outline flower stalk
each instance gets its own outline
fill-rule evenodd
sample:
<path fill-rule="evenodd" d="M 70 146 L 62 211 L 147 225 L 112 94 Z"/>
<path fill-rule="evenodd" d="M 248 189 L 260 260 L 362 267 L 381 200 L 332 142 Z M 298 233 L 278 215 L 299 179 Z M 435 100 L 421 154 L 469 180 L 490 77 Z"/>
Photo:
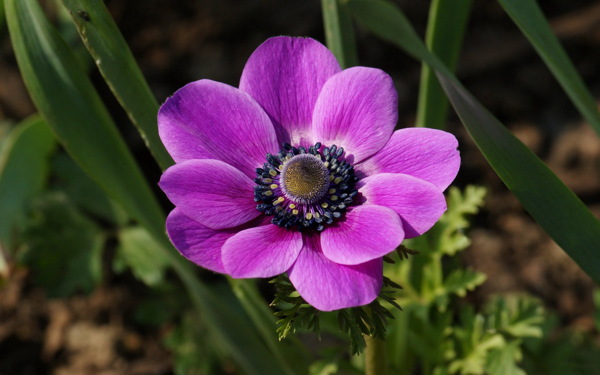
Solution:
<path fill-rule="evenodd" d="M 365 358 L 365 375 L 383 375 L 387 374 L 386 367 L 386 350 L 385 343 L 382 339 L 375 338 L 369 335 L 364 335 L 366 343 Z"/>

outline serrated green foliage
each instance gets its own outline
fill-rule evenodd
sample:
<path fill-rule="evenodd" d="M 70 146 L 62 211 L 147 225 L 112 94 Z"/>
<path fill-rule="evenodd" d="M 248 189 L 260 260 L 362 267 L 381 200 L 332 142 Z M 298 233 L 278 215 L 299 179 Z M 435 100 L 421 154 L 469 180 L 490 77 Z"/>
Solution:
<path fill-rule="evenodd" d="M 352 354 L 358 354 L 364 351 L 366 344 L 363 335 L 367 335 L 379 339 L 385 340 L 388 320 L 395 318 L 386 306 L 391 306 L 401 311 L 400 306 L 394 301 L 394 291 L 402 287 L 384 276 L 383 288 L 377 299 L 365 306 L 342 309 L 336 311 L 339 330 L 348 336 Z M 269 282 L 275 285 L 276 291 L 274 301 L 270 304 L 281 309 L 274 314 L 281 319 L 277 320 L 279 339 L 283 341 L 290 333 L 294 333 L 299 329 L 305 329 L 320 335 L 320 318 L 323 313 L 310 305 L 298 294 L 286 275 L 280 275 Z M 381 305 L 380 300 L 386 304 Z"/>
<path fill-rule="evenodd" d="M 286 275 L 280 275 L 269 282 L 275 285 L 276 292 L 274 299 L 270 306 L 277 306 L 281 309 L 274 314 L 280 319 L 277 322 L 278 328 L 276 330 L 279 336 L 279 340 L 283 340 L 291 333 L 295 333 L 298 328 L 306 329 L 318 334 L 320 333 L 319 317 L 320 311 L 308 304 L 304 300 L 298 293 L 293 286 Z"/>
<path fill-rule="evenodd" d="M 485 188 L 474 186 L 467 186 L 464 192 L 454 187 L 449 189 L 447 200 L 448 209 L 432 229 L 422 236 L 405 241 L 398 253 L 401 260 L 411 253 L 415 254 L 412 258 L 394 265 L 387 265 L 386 270 L 391 279 L 404 286 L 406 293 L 401 293 L 399 299 L 402 305 L 408 299 L 418 300 L 425 304 L 434 302 L 441 311 L 447 307 L 451 297 L 455 295 L 462 296 L 485 281 L 485 275 L 471 270 L 458 269 L 444 273 L 442 264 L 444 257 L 453 256 L 467 248 L 470 243 L 466 233 L 469 224 L 468 217 L 477 213 L 484 202 Z"/>
<path fill-rule="evenodd" d="M 542 308 L 540 302 L 530 297 L 512 296 L 508 299 L 499 297 L 488 305 L 485 313 L 474 313 L 471 307 L 463 308 L 461 316 L 461 327 L 456 329 L 454 337 L 457 349 L 457 359 L 450 363 L 450 373 L 469 374 L 476 374 L 485 373 L 493 375 L 525 374 L 519 365 L 523 358 L 522 347 L 524 338 L 540 338 L 542 334 L 542 324 L 547 316 Z"/>
<path fill-rule="evenodd" d="M 76 292 L 90 293 L 101 279 L 101 257 L 105 239 L 105 235 L 93 221 L 80 212 L 73 202 L 65 195 L 57 192 L 40 196 L 32 206 L 31 215 L 23 236 L 25 246 L 20 253 L 20 261 L 31 269 L 34 281 L 38 286 L 43 286 L 49 296 L 54 297 L 61 297 L 68 296 Z"/>
<path fill-rule="evenodd" d="M 468 291 L 472 291 L 486 280 L 485 274 L 469 269 L 456 269 L 452 271 L 445 277 L 443 287 L 443 292 L 438 295 L 435 299 L 435 303 L 439 308 L 443 309 L 447 306 L 449 302 L 448 300 L 450 296 L 455 295 L 459 297 L 465 297 Z"/>
<path fill-rule="evenodd" d="M 399 374 L 410 374 L 416 371 L 429 374 L 483 374 L 500 375 L 512 370 L 519 371 L 518 362 L 522 357 L 521 346 L 523 338 L 539 336 L 544 313 L 537 302 L 523 299 L 498 299 L 491 303 L 485 313 L 476 313 L 470 305 L 460 304 L 458 298 L 485 282 L 485 275 L 469 269 L 462 268 L 453 256 L 467 248 L 470 243 L 468 237 L 469 217 L 477 213 L 484 202 L 485 188 L 469 186 L 462 192 L 454 187 L 449 190 L 447 199 L 448 210 L 431 230 L 423 235 L 405 242 L 399 253 L 400 262 L 386 265 L 387 276 L 404 287 L 397 299 L 406 310 L 402 313 L 394 313 L 396 319 L 390 327 L 391 333 L 389 340 L 393 342 L 388 353 L 393 371 Z M 418 252 L 407 260 L 405 248 Z M 508 357 L 513 362 L 505 363 Z"/>
<path fill-rule="evenodd" d="M 487 373 L 495 375 L 523 375 L 527 374 L 521 368 L 517 366 L 517 361 L 521 361 L 522 357 L 520 348 L 521 342 L 520 340 L 516 340 L 511 342 L 499 349 L 491 350 L 487 356 L 485 369 Z"/>
<path fill-rule="evenodd" d="M 0 155 L 0 247 L 8 251 L 12 248 L 16 225 L 22 226 L 26 206 L 34 196 L 38 194 L 45 185 L 49 172 L 50 156 L 56 146 L 56 142 L 47 124 L 38 116 L 34 116 L 18 124 L 6 137 Z"/>
<path fill-rule="evenodd" d="M 529 337 L 538 338 L 542 336 L 542 331 L 541 324 L 544 320 L 544 312 L 540 302 L 531 298 L 512 296 L 510 297 L 497 298 L 489 303 L 486 310 L 489 315 L 489 324 L 492 329 L 503 334 L 508 337 L 523 338 Z"/>
<path fill-rule="evenodd" d="M 165 272 L 169 265 L 169 260 L 160 249 L 161 246 L 143 227 L 135 226 L 121 229 L 118 234 L 119 243 L 115 260 L 114 268 L 120 271 L 124 270 L 125 266 L 129 267 L 134 275 L 148 286 L 157 286 L 163 282 Z"/>

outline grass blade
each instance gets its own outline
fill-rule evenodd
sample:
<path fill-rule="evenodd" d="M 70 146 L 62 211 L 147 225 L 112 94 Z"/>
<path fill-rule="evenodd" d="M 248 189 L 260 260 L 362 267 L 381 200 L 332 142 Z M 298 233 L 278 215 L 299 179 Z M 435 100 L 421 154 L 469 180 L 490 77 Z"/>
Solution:
<path fill-rule="evenodd" d="M 219 338 L 229 353 L 242 367 L 246 373 L 259 375 L 266 374 L 286 374 L 277 362 L 270 361 L 271 354 L 263 343 L 256 339 L 257 333 L 231 309 L 223 299 L 196 279 L 192 265 L 174 252 L 164 232 L 164 215 L 144 178 L 85 73 L 69 48 L 44 16 L 36 0 L 6 0 L 7 17 L 11 38 L 21 72 L 34 103 L 71 156 L 108 194 L 119 202 L 129 215 L 145 227 L 157 240 L 180 278 L 211 333 L 211 337 Z"/>
<path fill-rule="evenodd" d="M 590 124 L 600 136 L 600 113 L 593 97 L 583 82 L 557 38 L 553 33 L 551 28 L 535 0 L 498 0 L 504 9 L 528 39 L 570 98 L 573 103 Z"/>
<path fill-rule="evenodd" d="M 56 142 L 47 124 L 38 116 L 33 116 L 22 122 L 9 133 L 0 152 L 0 219 L 0 247 L 10 250 L 11 236 L 14 226 L 23 216 L 26 204 L 44 187 L 49 170 L 49 156 L 56 146 Z"/>
<path fill-rule="evenodd" d="M 164 233 L 164 215 L 142 174 L 86 74 L 68 46 L 64 42 L 53 27 L 49 24 L 36 1 L 30 0 L 6 0 L 7 19 L 13 46 L 23 78 L 34 103 L 71 156 L 109 195 L 117 200 L 133 218 L 141 223 L 153 233 Z"/>
<path fill-rule="evenodd" d="M 103 77 L 137 129 L 154 157 L 163 170 L 174 163 L 164 147 L 158 136 L 157 117 L 158 105 L 131 52 L 123 37 L 102 1 L 92 0 L 61 0 L 71 15 L 79 33 L 85 45 L 92 56 Z"/>
<path fill-rule="evenodd" d="M 349 12 L 345 3 L 339 0 L 321 0 L 324 25 L 325 31 L 326 43 L 328 47 L 334 54 L 343 69 L 358 65 L 358 59 L 355 44 L 355 40 L 351 17 Z"/>
<path fill-rule="evenodd" d="M 466 90 L 442 62 L 428 51 L 400 9 L 386 1 L 351 0 L 349 4 L 353 15 L 365 26 L 380 37 L 393 43 L 414 57 L 428 64 L 436 70 L 441 84 L 465 127 L 494 170 L 532 216 L 560 247 L 564 249 L 595 282 L 600 283 L 600 223 L 572 191 L 568 188 L 545 166 L 543 162 L 515 137 Z"/>
<path fill-rule="evenodd" d="M 472 0 L 433 0 L 430 10 L 426 35 L 426 44 L 433 53 L 453 71 L 454 71 L 459 55 L 466 26 L 471 8 Z M 447 98 L 436 77 L 434 72 L 427 64 L 423 64 L 421 74 L 417 112 L 416 126 L 423 126 L 431 128 L 443 129 L 447 118 L 448 104 Z"/>

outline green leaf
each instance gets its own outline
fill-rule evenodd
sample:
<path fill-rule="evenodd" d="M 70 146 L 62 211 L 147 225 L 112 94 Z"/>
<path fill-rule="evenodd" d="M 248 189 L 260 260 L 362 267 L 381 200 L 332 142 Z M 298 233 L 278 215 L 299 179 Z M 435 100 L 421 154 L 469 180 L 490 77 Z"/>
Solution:
<path fill-rule="evenodd" d="M 430 50 L 453 71 L 454 71 L 460 52 L 463 38 L 471 8 L 472 0 L 433 0 L 431 4 L 426 35 L 426 43 Z M 447 118 L 448 102 L 434 72 L 427 64 L 423 64 L 421 74 L 417 112 L 416 126 L 422 126 L 432 128 L 443 129 Z"/>
<path fill-rule="evenodd" d="M 283 367 L 290 373 L 304 374 L 307 370 L 308 364 L 308 354 L 300 342 L 293 336 L 283 341 L 278 340 L 278 335 L 276 332 L 277 325 L 272 311 L 268 308 L 257 287 L 255 280 L 235 279 L 228 277 L 228 280 L 234 294 L 254 323 L 257 328 L 259 333 L 269 348 L 275 360 L 279 361 Z M 291 358 L 293 352 L 294 366 L 292 367 L 285 361 L 286 355 Z"/>
<path fill-rule="evenodd" d="M 22 262 L 30 267 L 35 283 L 44 288 L 50 297 L 61 297 L 68 296 L 78 291 L 89 293 L 101 279 L 101 258 L 105 237 L 101 230 L 92 220 L 81 213 L 71 201 L 63 193 L 52 193 L 44 196 L 35 202 L 32 209 L 32 215 L 24 235 L 26 247 L 20 257 Z"/>
<path fill-rule="evenodd" d="M 50 155 L 55 148 L 56 142 L 47 124 L 38 116 L 34 116 L 22 122 L 7 135 L 0 153 L 0 219 L 0 246 L 10 250 L 15 225 L 23 220 L 26 206 L 35 195 L 40 192 L 48 177 Z"/>
<path fill-rule="evenodd" d="M 345 2 L 340 0 L 321 0 L 326 42 L 327 46 L 334 54 L 343 69 L 358 65 L 358 58 L 356 50 L 355 40 L 351 17 Z"/>
<path fill-rule="evenodd" d="M 451 294 L 455 294 L 460 297 L 464 297 L 468 291 L 472 291 L 486 280 L 486 275 L 482 273 L 467 269 L 457 269 L 449 274 L 444 281 L 444 294 L 448 295 Z"/>
<path fill-rule="evenodd" d="M 160 249 L 161 245 L 142 227 L 129 227 L 121 230 L 118 235 L 119 244 L 117 250 L 116 261 L 120 261 L 130 267 L 135 276 L 149 286 L 157 286 L 163 282 L 164 274 L 169 264 L 169 260 Z"/>
<path fill-rule="evenodd" d="M 497 174 L 539 224 L 579 265 L 595 282 L 600 282 L 600 232 L 600 223 L 578 198 L 544 165 L 542 161 L 516 138 L 463 87 L 443 63 L 428 51 L 399 9 L 388 2 L 373 0 L 350 0 L 349 5 L 353 15 L 364 25 L 382 38 L 395 44 L 414 57 L 427 63 L 437 71 L 440 82 L 462 122 L 481 151 Z"/>
<path fill-rule="evenodd" d="M 5 20 L 5 15 L 4 0 L 0 0 L 0 35 L 1 35 L 3 30 L 6 19 Z"/>
<path fill-rule="evenodd" d="M 23 78 L 33 101 L 41 114 L 52 128 L 59 140 L 71 156 L 82 168 L 90 176 L 112 197 L 120 203 L 130 216 L 137 220 L 156 236 L 164 237 L 164 215 L 130 152 L 122 139 L 105 107 L 98 96 L 87 76 L 69 48 L 44 16 L 36 0 L 6 0 L 7 19 L 12 43 Z"/>
<path fill-rule="evenodd" d="M 517 366 L 517 361 L 520 361 L 522 356 L 520 348 L 521 341 L 515 340 L 503 347 L 498 349 L 491 350 L 488 355 L 486 365 L 486 373 L 492 375 L 527 375 L 521 368 Z"/>
<path fill-rule="evenodd" d="M 512 297 L 497 298 L 493 301 L 489 303 L 486 309 L 490 315 L 490 326 L 497 331 L 502 333 L 510 337 L 521 338 L 529 337 L 538 338 L 542 338 L 542 323 L 546 320 L 546 315 L 540 302 L 530 297 L 520 296 L 510 296 Z"/>
<path fill-rule="evenodd" d="M 173 164 L 173 160 L 167 152 L 158 135 L 157 119 L 158 105 L 127 44 L 102 1 L 92 0 L 61 0 L 70 13 L 82 39 L 108 85 L 138 130 L 155 159 L 163 170 Z"/>
<path fill-rule="evenodd" d="M 595 100 L 585 85 L 551 28 L 535 0 L 498 0 L 508 14 L 528 39 L 551 71 L 577 108 L 592 126 L 600 136 L 600 114 Z"/>
<path fill-rule="evenodd" d="M 121 207 L 102 190 L 94 181 L 89 178 L 73 160 L 64 153 L 60 153 L 53 159 L 52 164 L 53 181 L 56 188 L 65 191 L 70 198 L 82 209 L 88 213 L 93 215 L 117 226 L 122 226 L 126 224 L 129 219 Z"/>
<path fill-rule="evenodd" d="M 33 101 L 74 160 L 113 198 L 121 204 L 129 216 L 138 221 L 163 245 L 161 249 L 168 257 L 174 269 L 184 284 L 195 306 L 207 322 L 208 329 L 223 342 L 228 351 L 248 374 L 286 374 L 277 362 L 268 361 L 272 357 L 264 344 L 253 339 L 257 333 L 245 321 L 241 321 L 222 300 L 223 296 L 212 291 L 197 280 L 191 265 L 174 252 L 164 233 L 165 217 L 158 203 L 86 75 L 68 47 L 44 16 L 35 0 L 5 0 L 9 29 L 13 46 L 22 75 Z"/>

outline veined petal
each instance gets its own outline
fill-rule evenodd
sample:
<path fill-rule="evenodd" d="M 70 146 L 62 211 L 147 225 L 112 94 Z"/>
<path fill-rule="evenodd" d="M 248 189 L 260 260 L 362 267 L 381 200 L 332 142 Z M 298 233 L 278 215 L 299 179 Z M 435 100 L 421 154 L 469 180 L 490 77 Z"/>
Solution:
<path fill-rule="evenodd" d="M 251 178 L 255 176 L 255 169 L 263 164 L 266 153 L 275 153 L 280 149 L 273 126 L 267 115 L 253 98 L 236 88 L 225 84 L 208 80 L 201 80 L 190 83 L 179 90 L 162 105 L 158 115 L 159 134 L 166 148 L 177 163 L 192 159 L 217 159 L 232 165 Z"/>
<path fill-rule="evenodd" d="M 446 210 L 446 202 L 442 191 L 431 183 L 409 175 L 392 173 L 382 173 L 370 176 L 360 181 L 357 186 L 359 192 L 366 201 L 362 204 L 369 205 L 376 205 L 388 207 L 395 211 L 401 218 L 406 238 L 416 237 L 424 233 L 432 227 Z"/>
<path fill-rule="evenodd" d="M 189 160 L 172 166 L 163 173 L 159 185 L 174 205 L 190 218 L 212 229 L 222 229 L 234 227 L 243 224 L 261 214 L 256 209 L 256 204 L 253 199 L 253 181 L 240 171 L 232 166 L 221 161 L 208 159 L 206 160 Z"/>
<path fill-rule="evenodd" d="M 332 53 L 320 43 L 313 39 L 307 38 L 275 37 L 267 40 L 256 49 L 247 62 L 240 81 L 240 89 L 250 94 L 264 109 L 274 123 L 280 143 L 287 142 L 293 145 L 299 145 L 308 146 L 313 143 L 310 130 L 314 105 L 322 87 L 328 78 L 341 70 L 339 65 Z"/>
<path fill-rule="evenodd" d="M 227 240 L 223 247 L 223 261 L 226 273 L 236 278 L 271 277 L 286 272 L 295 261 L 302 247 L 302 234 L 297 231 L 288 230 L 269 223 L 265 225 L 244 230 Z"/>
<path fill-rule="evenodd" d="M 345 308 L 365 305 L 373 301 L 377 296 L 382 286 L 383 276 L 383 259 L 375 259 L 362 264 L 354 265 L 340 265 L 326 258 L 323 253 L 319 241 L 319 236 L 315 234 L 310 235 L 304 234 L 304 245 L 296 261 L 288 272 L 290 280 L 296 289 L 307 302 L 316 308 L 323 311 L 330 311 Z"/>
<path fill-rule="evenodd" d="M 390 76 L 378 69 L 362 67 L 354 67 L 343 71 L 330 78 L 324 86 L 317 100 L 313 116 L 313 131 L 315 138 L 327 145 L 334 144 L 345 148 L 346 154 L 354 157 L 353 163 L 359 162 L 378 152 L 391 137 L 398 118 L 397 109 L 397 94 Z"/>
<path fill-rule="evenodd" d="M 219 230 L 211 229 L 184 215 L 180 209 L 176 208 L 171 212 L 167 218 L 166 225 L 168 235 L 175 247 L 184 257 L 202 267 L 215 272 L 226 273 L 221 258 L 221 248 L 227 239 L 237 233 L 238 229 Z"/>
<path fill-rule="evenodd" d="M 363 263 L 373 259 L 380 258 L 396 249 L 404 238 L 404 233 L 401 220 L 395 212 L 389 208 L 375 205 L 352 207 L 347 211 L 344 219 L 333 226 L 328 228 L 321 233 L 321 245 L 324 255 L 330 260 L 340 264 L 353 265 Z"/>
<path fill-rule="evenodd" d="M 401 173 L 410 175 L 432 183 L 442 191 L 446 189 L 457 175 L 460 165 L 460 155 L 457 149 L 458 143 L 454 135 L 437 129 L 419 128 L 406 128 L 395 131 L 388 143 L 377 154 L 360 164 L 355 166 L 358 174 L 369 176 L 378 173 Z"/>

